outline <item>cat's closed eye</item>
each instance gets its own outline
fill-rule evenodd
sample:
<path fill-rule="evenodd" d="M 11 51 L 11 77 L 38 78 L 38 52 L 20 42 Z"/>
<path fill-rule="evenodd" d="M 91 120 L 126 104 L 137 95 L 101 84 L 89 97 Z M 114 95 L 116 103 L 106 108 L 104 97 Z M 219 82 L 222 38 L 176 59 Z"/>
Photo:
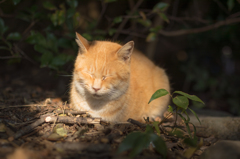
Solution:
<path fill-rule="evenodd" d="M 103 75 L 102 80 L 105 80 L 106 78 L 106 76 L 104 76 Z"/>
<path fill-rule="evenodd" d="M 85 71 L 83 72 L 86 74 L 87 74 L 92 78 L 93 78 L 93 74 L 89 72 Z"/>

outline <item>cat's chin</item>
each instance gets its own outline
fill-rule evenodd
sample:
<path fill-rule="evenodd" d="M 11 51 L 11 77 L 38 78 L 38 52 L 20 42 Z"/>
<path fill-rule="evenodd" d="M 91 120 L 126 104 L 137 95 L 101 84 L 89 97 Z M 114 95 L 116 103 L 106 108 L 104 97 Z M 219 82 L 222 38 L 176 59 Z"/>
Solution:
<path fill-rule="evenodd" d="M 92 94 L 92 97 L 98 99 L 100 99 L 104 96 L 96 94 Z"/>

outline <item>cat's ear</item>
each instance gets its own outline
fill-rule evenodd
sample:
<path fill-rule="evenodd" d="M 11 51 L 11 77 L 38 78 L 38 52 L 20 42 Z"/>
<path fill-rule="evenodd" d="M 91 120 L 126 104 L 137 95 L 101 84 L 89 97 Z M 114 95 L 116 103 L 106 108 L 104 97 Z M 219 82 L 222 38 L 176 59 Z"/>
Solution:
<path fill-rule="evenodd" d="M 89 47 L 89 43 L 86 39 L 76 32 L 76 41 L 79 47 L 79 53 L 82 53 L 80 54 L 87 52 L 87 51 Z"/>
<path fill-rule="evenodd" d="M 117 53 L 118 54 L 118 58 L 119 57 L 125 61 L 126 61 L 126 62 L 130 60 L 131 55 L 134 48 L 134 43 L 135 42 L 131 41 L 127 43 L 120 48 Z"/>

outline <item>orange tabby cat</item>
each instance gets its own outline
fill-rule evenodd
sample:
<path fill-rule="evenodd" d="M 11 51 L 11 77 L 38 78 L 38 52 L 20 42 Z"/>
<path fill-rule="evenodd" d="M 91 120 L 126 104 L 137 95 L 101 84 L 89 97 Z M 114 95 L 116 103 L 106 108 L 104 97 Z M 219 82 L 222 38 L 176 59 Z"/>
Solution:
<path fill-rule="evenodd" d="M 71 86 L 70 99 L 72 105 L 78 110 L 88 111 L 93 117 L 100 117 L 104 120 L 114 122 L 127 121 L 127 119 L 132 118 L 139 121 L 144 121 L 142 117 L 148 117 L 153 120 L 157 117 L 162 117 L 169 101 L 169 95 L 165 96 L 153 101 L 149 104 L 148 103 L 153 93 L 157 90 L 163 88 L 170 92 L 169 80 L 164 70 L 156 66 L 142 54 L 136 50 L 134 50 L 134 42 L 131 41 L 122 46 L 116 43 L 105 41 L 97 41 L 89 42 L 76 32 L 77 37 L 76 41 L 79 46 L 79 53 L 76 60 L 73 74 L 73 78 Z"/>

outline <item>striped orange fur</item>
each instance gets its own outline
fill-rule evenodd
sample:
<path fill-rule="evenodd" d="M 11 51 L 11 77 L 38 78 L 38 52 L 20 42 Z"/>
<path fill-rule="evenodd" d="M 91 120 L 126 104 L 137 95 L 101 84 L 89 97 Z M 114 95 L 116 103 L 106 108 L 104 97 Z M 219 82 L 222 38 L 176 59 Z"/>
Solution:
<path fill-rule="evenodd" d="M 148 104 L 148 102 L 154 92 L 159 89 L 163 88 L 170 91 L 170 89 L 168 77 L 163 69 L 155 65 L 151 61 L 138 51 L 134 49 L 134 42 L 131 41 L 122 46 L 119 44 L 107 41 L 97 41 L 89 42 L 76 32 L 76 41 L 79 46 L 79 52 L 75 62 L 71 86 L 70 99 L 72 106 L 78 110 L 88 111 L 93 117 L 100 117 L 104 120 L 114 122 L 126 121 L 129 117 L 137 120 L 143 122 L 143 117 L 149 117 L 151 120 L 162 116 L 169 102 L 169 96 L 164 96 L 157 99 Z"/>

